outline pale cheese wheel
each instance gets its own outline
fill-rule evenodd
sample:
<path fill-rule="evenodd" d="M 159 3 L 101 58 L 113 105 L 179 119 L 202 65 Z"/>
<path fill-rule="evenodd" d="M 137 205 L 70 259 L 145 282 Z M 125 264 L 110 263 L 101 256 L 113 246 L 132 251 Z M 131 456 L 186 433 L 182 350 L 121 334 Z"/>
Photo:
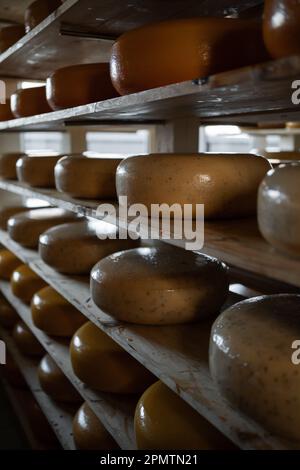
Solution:
<path fill-rule="evenodd" d="M 73 420 L 73 436 L 76 447 L 79 450 L 114 450 L 119 448 L 115 441 L 86 402 L 78 410 Z"/>
<path fill-rule="evenodd" d="M 82 398 L 81 397 L 71 383 L 53 360 L 49 354 L 46 354 L 42 359 L 39 365 L 38 370 L 38 376 L 40 385 L 43 391 L 48 395 L 55 400 L 60 402 L 73 403 L 81 402 Z"/>
<path fill-rule="evenodd" d="M 258 198 L 258 222 L 259 228 L 263 236 L 270 244 L 288 254 L 300 256 L 300 188 L 299 184 L 300 172 L 300 164 L 281 165 L 267 174 L 260 186 Z"/>
<path fill-rule="evenodd" d="M 118 93 L 113 86 L 111 81 L 109 63 L 94 63 L 92 64 L 82 64 L 69 66 L 57 70 L 46 80 L 46 94 L 49 105 L 54 110 L 58 110 L 87 104 L 115 97 Z"/>
<path fill-rule="evenodd" d="M 34 294 L 42 288 L 47 286 L 47 283 L 42 279 L 33 271 L 27 265 L 23 264 L 13 271 L 11 278 L 11 289 L 13 294 L 25 303 L 30 304 L 32 298 Z"/>
<path fill-rule="evenodd" d="M 47 102 L 46 97 L 46 89 L 45 85 L 40 87 L 37 87 L 21 89 L 17 90 L 10 98 L 11 110 L 13 114 L 16 118 L 26 117 L 46 113 L 52 111 Z"/>
<path fill-rule="evenodd" d="M 16 152 L 12 153 L 5 153 L 0 155 L 0 175 L 2 178 L 15 180 L 17 179 L 16 164 L 20 157 L 24 156 L 24 153 Z M 0 108 L 1 110 L 1 105 Z"/>
<path fill-rule="evenodd" d="M 143 392 L 154 380 L 153 375 L 131 356 L 122 348 L 91 322 L 86 322 L 75 334 L 72 339 L 70 346 L 70 353 L 73 370 L 77 377 L 88 386 L 96 390 L 113 393 L 132 394 Z"/>
<path fill-rule="evenodd" d="M 59 160 L 55 167 L 55 183 L 58 190 L 74 197 L 94 199 L 103 199 L 116 198 L 116 186 L 115 182 L 116 174 L 116 170 L 119 164 L 123 160 L 114 158 L 91 158 L 83 156 L 65 156 Z"/>
<path fill-rule="evenodd" d="M 78 329 L 82 325 L 86 322 L 86 318 L 71 304 L 63 297 L 51 287 L 47 286 L 36 292 L 31 301 L 31 309 L 32 319 L 35 326 L 49 335 L 65 337 L 71 337 Z"/>
<path fill-rule="evenodd" d="M 250 216 L 256 213 L 257 193 L 258 187 L 266 173 L 271 167 L 270 163 L 263 157 L 247 154 L 151 154 L 144 156 L 136 156 L 125 159 L 118 167 L 116 176 L 117 196 L 127 196 L 127 202 L 129 206 L 138 203 L 145 205 L 150 216 L 152 204 L 179 204 L 182 208 L 183 204 L 190 204 L 192 208 L 193 218 L 196 214 L 196 204 L 204 204 L 205 218 L 226 218 Z"/>
<path fill-rule="evenodd" d="M 199 255 L 169 246 L 155 248 L 139 248 L 116 253 L 105 258 L 96 265 L 91 272 L 91 292 L 92 298 L 98 307 L 116 319 L 132 323 L 157 325 L 174 324 L 193 322 L 217 314 L 225 300 L 228 292 L 228 286 L 227 269 L 225 265 L 214 258 L 203 255 Z"/>
<path fill-rule="evenodd" d="M 13 328 L 18 320 L 19 320 L 19 316 L 15 310 L 6 299 L 2 296 L 0 298 L 0 323 L 2 327 L 9 329 Z"/>
<path fill-rule="evenodd" d="M 21 265 L 22 265 L 22 261 L 18 258 L 12 253 L 8 250 L 4 249 L 0 249 L 0 278 L 6 280 L 10 280 L 12 274 L 15 269 Z"/>
<path fill-rule="evenodd" d="M 13 332 L 13 338 L 17 346 L 21 353 L 27 356 L 34 356 L 39 357 L 44 354 L 44 350 L 42 346 L 24 322 L 20 321 L 15 325 Z"/>
<path fill-rule="evenodd" d="M 38 246 L 39 236 L 51 227 L 61 224 L 78 220 L 76 214 L 68 212 L 62 209 L 56 208 L 47 208 L 43 209 L 38 209 L 27 211 L 12 217 L 8 220 L 7 229 L 10 236 L 13 240 L 25 247 L 30 248 L 35 248 Z"/>
<path fill-rule="evenodd" d="M 129 249 L 138 245 L 138 242 L 130 239 L 107 238 L 118 236 L 118 229 L 114 226 L 105 222 L 99 221 L 81 221 L 75 223 L 59 225 L 48 230 L 41 235 L 39 239 L 39 253 L 42 260 L 50 266 L 62 273 L 69 274 L 89 274 L 93 266 L 101 259 L 117 251 Z"/>
<path fill-rule="evenodd" d="M 16 170 L 17 176 L 19 181 L 27 184 L 32 187 L 55 188 L 54 169 L 57 162 L 62 156 L 31 156 L 25 155 L 17 160 L 16 165 Z"/>
<path fill-rule="evenodd" d="M 40 23 L 53 12 L 62 5 L 62 0 L 36 0 L 28 6 L 25 11 L 25 16 L 24 20 L 26 33 L 27 33 L 37 26 Z"/>
<path fill-rule="evenodd" d="M 14 119 L 14 115 L 12 113 L 10 105 L 10 98 L 8 98 L 5 103 L 1 103 L 0 110 L 0 121 L 5 121 L 9 120 Z"/>
<path fill-rule="evenodd" d="M 210 349 L 210 371 L 221 392 L 233 405 L 260 423 L 273 434 L 300 442 L 300 399 L 299 395 L 300 379 L 299 365 L 293 362 L 293 351 L 299 356 L 293 345 L 295 339 L 299 338 L 300 328 L 300 296 L 292 294 L 275 295 L 252 298 L 238 303 L 230 307 L 219 316 L 212 327 Z"/>
<path fill-rule="evenodd" d="M 134 421 L 136 442 L 139 450 L 171 449 L 176 450 L 193 449 L 197 450 L 228 449 L 234 446 L 224 436 L 205 419 L 193 409 L 182 399 L 160 381 L 151 385 L 144 393 L 137 404 Z"/>
<path fill-rule="evenodd" d="M 24 25 L 20 25 L 18 24 L 16 25 L 8 26 L 0 30 L 0 52 L 2 53 L 14 44 L 25 35 L 25 30 Z"/>
<path fill-rule="evenodd" d="M 133 93 L 182 81 L 190 80 L 266 60 L 268 56 L 263 43 L 261 22 L 254 20 L 223 18 L 202 18 L 179 19 L 150 24 L 124 33 L 117 39 L 112 48 L 111 62 L 111 74 L 113 85 L 121 95 L 129 93 Z"/>

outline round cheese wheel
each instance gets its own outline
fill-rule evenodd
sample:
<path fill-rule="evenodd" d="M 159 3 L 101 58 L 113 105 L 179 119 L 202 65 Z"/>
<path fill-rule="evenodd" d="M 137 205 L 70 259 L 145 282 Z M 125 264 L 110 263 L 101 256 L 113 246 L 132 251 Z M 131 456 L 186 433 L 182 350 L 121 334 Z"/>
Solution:
<path fill-rule="evenodd" d="M 71 304 L 51 287 L 47 286 L 35 293 L 31 302 L 31 307 L 32 319 L 35 326 L 50 335 L 65 337 L 71 337 L 78 329 L 82 325 L 86 322 L 86 318 Z"/>
<path fill-rule="evenodd" d="M 228 287 L 227 269 L 225 265 L 214 258 L 203 255 L 198 255 L 168 246 L 156 248 L 138 248 L 113 254 L 100 261 L 91 272 L 91 295 L 97 306 L 116 319 L 132 323 L 157 325 L 186 323 L 196 321 L 216 314 L 226 299 Z"/>
<path fill-rule="evenodd" d="M 109 63 L 94 63 L 92 64 L 87 64 L 73 65 L 56 70 L 46 81 L 46 94 L 49 105 L 54 110 L 58 110 L 87 104 L 115 97 L 118 93 L 113 86 L 111 81 Z"/>
<path fill-rule="evenodd" d="M 79 450 L 113 450 L 119 448 L 114 440 L 85 401 L 79 409 L 73 420 L 73 435 L 76 447 Z"/>
<path fill-rule="evenodd" d="M 151 24 L 126 32 L 117 39 L 112 48 L 111 62 L 111 74 L 113 85 L 120 94 L 132 93 L 173 83 L 190 80 L 266 60 L 267 56 L 262 38 L 261 23 L 255 20 L 220 18 L 203 18 L 179 19 Z"/>
<path fill-rule="evenodd" d="M 42 208 L 42 206 L 40 207 L 29 206 L 21 205 L 10 205 L 0 209 L 0 229 L 5 230 L 7 229 L 7 223 L 9 219 L 13 216 L 22 212 L 26 212 L 26 211 L 38 209 Z"/>
<path fill-rule="evenodd" d="M 0 249 L 0 278 L 6 280 L 10 280 L 12 274 L 15 269 L 21 265 L 22 265 L 22 261 L 18 258 L 12 253 L 8 250 L 4 249 Z"/>
<path fill-rule="evenodd" d="M 81 402 L 82 398 L 61 370 L 56 364 L 50 356 L 47 353 L 42 359 L 39 365 L 38 370 L 38 376 L 41 387 L 45 393 L 55 400 L 64 402 L 73 403 Z"/>
<path fill-rule="evenodd" d="M 11 25 L 13 26 L 8 26 L 0 30 L 0 52 L 2 53 L 14 44 L 21 38 L 25 35 L 25 30 L 24 25 Z"/>
<path fill-rule="evenodd" d="M 1 298 L 0 296 L 0 323 L 2 327 L 9 329 L 13 328 L 17 321 L 18 321 L 19 317 L 17 313 L 13 307 L 9 304 L 6 299 L 2 296 Z"/>
<path fill-rule="evenodd" d="M 152 374 L 146 369 L 96 326 L 92 322 L 88 322 L 76 332 L 71 341 L 70 350 L 71 360 L 74 372 L 80 380 L 90 387 L 103 392 L 130 394 L 138 393 L 144 391 L 154 380 Z"/>
<path fill-rule="evenodd" d="M 16 344 L 21 353 L 27 356 L 41 356 L 44 354 L 44 350 L 42 346 L 27 326 L 24 322 L 20 321 L 15 325 L 13 332 L 13 337 Z"/>
<path fill-rule="evenodd" d="M 15 180 L 16 178 L 17 180 L 16 164 L 19 158 L 23 156 L 25 154 L 18 152 L 14 152 L 16 153 L 5 153 L 0 155 L 0 175 L 2 178 Z M 0 108 L 1 110 L 1 106 L 0 104 Z"/>
<path fill-rule="evenodd" d="M 271 432 L 280 436 L 299 441 L 300 437 L 299 420 L 300 416 L 300 398 L 298 393 L 300 382 L 299 365 L 293 362 L 293 352 L 299 356 L 293 345 L 300 327 L 300 296 L 292 294 L 280 294 L 253 298 L 237 303 L 222 313 L 212 326 L 210 349 L 210 368 L 212 376 L 220 390 L 231 403 L 260 423 Z"/>
<path fill-rule="evenodd" d="M 300 54 L 300 5 L 298 1 L 292 0 L 265 0 L 264 5 L 263 35 L 265 44 L 270 54 L 275 58 L 279 58 L 287 56 Z"/>
<path fill-rule="evenodd" d="M 19 181 L 27 184 L 32 187 L 53 188 L 55 187 L 54 170 L 55 165 L 62 156 L 29 156 L 25 155 L 17 160 L 16 165 L 16 170 L 17 176 Z"/>
<path fill-rule="evenodd" d="M 27 265 L 23 264 L 13 271 L 11 278 L 11 289 L 13 294 L 17 297 L 24 302 L 29 304 L 34 294 L 48 284 L 42 279 L 33 271 Z"/>
<path fill-rule="evenodd" d="M 56 187 L 59 191 L 64 192 L 73 197 L 96 199 L 101 199 L 116 198 L 116 189 L 115 185 L 116 171 L 119 164 L 122 160 L 113 158 L 91 158 L 83 156 L 67 156 L 60 159 L 55 168 L 55 181 Z"/>
<path fill-rule="evenodd" d="M 130 239 L 117 239 L 103 238 L 110 236 L 117 236 L 118 230 L 114 225 L 99 221 L 81 221 L 75 223 L 59 225 L 48 230 L 41 235 L 39 241 L 39 254 L 43 261 L 61 273 L 70 274 L 89 274 L 93 266 L 101 259 L 108 255 L 117 251 L 136 247 L 138 242 Z"/>
<path fill-rule="evenodd" d="M 2 366 L 1 367 L 1 372 L 9 384 L 11 386 L 15 388 L 22 389 L 27 389 L 27 384 L 19 368 L 9 352 L 10 351 L 6 351 L 6 364 Z"/>
<path fill-rule="evenodd" d="M 286 128 L 289 129 L 299 129 L 300 127 L 300 122 L 287 122 L 286 124 Z"/>
<path fill-rule="evenodd" d="M 1 102 L 0 111 L 0 121 L 5 121 L 9 120 L 14 119 L 14 115 L 12 113 L 10 105 L 10 98 L 8 98 L 4 104 L 2 103 Z"/>
<path fill-rule="evenodd" d="M 13 114 L 16 118 L 26 117 L 45 113 L 52 111 L 51 110 L 46 99 L 46 87 L 44 86 L 39 87 L 20 89 L 11 95 L 11 110 Z"/>
<path fill-rule="evenodd" d="M 175 450 L 186 449 L 197 449 L 201 450 L 214 449 L 227 449 L 233 446 L 223 435 L 176 394 L 160 381 L 153 383 L 144 393 L 137 404 L 134 420 L 135 434 L 138 449 L 142 450 L 151 449 L 171 449 Z"/>
<path fill-rule="evenodd" d="M 260 231 L 266 240 L 280 250 L 290 254 L 300 256 L 300 188 L 299 184 L 300 172 L 300 164 L 291 164 L 287 165 L 283 165 L 269 172 L 262 182 L 260 186 L 258 198 L 258 223 Z"/>
<path fill-rule="evenodd" d="M 180 205 L 191 204 L 194 218 L 196 214 L 196 204 L 205 204 L 205 218 L 225 218 L 249 216 L 256 213 L 257 195 L 258 186 L 266 173 L 271 167 L 270 163 L 263 157 L 246 154 L 154 154 L 150 155 L 126 158 L 118 167 L 116 177 L 116 183 L 118 196 L 127 196 L 127 202 L 129 206 L 137 203 L 144 204 L 151 214 L 151 204 L 160 204 L 165 203 L 170 206 L 175 203 Z"/>
<path fill-rule="evenodd" d="M 25 29 L 27 33 L 37 26 L 41 22 L 53 12 L 62 5 L 61 0 L 36 0 L 26 8 L 25 13 Z"/>
<path fill-rule="evenodd" d="M 7 227 L 10 237 L 15 241 L 25 247 L 30 248 L 35 248 L 38 246 L 39 236 L 45 231 L 51 227 L 64 223 L 78 220 L 77 215 L 58 208 L 46 208 L 44 209 L 38 209 L 27 211 L 12 217 L 8 220 Z"/>

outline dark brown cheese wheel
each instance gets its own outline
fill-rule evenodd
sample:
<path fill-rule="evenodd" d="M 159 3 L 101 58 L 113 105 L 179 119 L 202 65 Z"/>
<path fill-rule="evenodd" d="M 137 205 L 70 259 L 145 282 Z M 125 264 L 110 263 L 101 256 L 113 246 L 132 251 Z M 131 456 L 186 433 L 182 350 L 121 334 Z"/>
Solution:
<path fill-rule="evenodd" d="M 19 317 L 17 313 L 13 307 L 10 304 L 2 295 L 0 298 L 0 323 L 2 327 L 9 329 L 13 328 L 16 323 L 19 319 Z"/>
<path fill-rule="evenodd" d="M 8 26 L 0 30 L 0 52 L 2 53 L 14 44 L 25 35 L 25 30 L 24 25 L 11 25 L 13 26 Z"/>
<path fill-rule="evenodd" d="M 21 89 L 17 90 L 11 97 L 11 110 L 13 114 L 16 118 L 26 117 L 45 113 L 52 111 L 51 110 L 46 99 L 46 89 L 45 85 L 40 87 L 37 87 Z"/>
<path fill-rule="evenodd" d="M 20 352 L 26 356 L 33 356 L 40 357 L 44 354 L 44 350 L 42 346 L 24 322 L 20 321 L 15 325 L 13 332 L 13 337 L 16 344 Z"/>
<path fill-rule="evenodd" d="M 11 276 L 15 269 L 21 265 L 22 265 L 22 261 L 18 258 L 11 252 L 8 250 L 4 249 L 0 249 L 0 278 L 6 280 L 10 280 Z"/>
<path fill-rule="evenodd" d="M 15 180 L 17 179 L 16 164 L 19 158 L 25 155 L 23 154 L 25 153 L 15 152 L 13 153 L 5 153 L 0 155 L 0 175 L 2 178 Z M 1 106 L 0 104 L 0 108 L 1 110 Z"/>
<path fill-rule="evenodd" d="M 25 11 L 25 28 L 27 33 L 33 29 L 54 11 L 61 6 L 62 2 L 61 0 L 36 0 L 27 7 Z"/>
<path fill-rule="evenodd" d="M 9 205 L 2 207 L 0 210 L 0 229 L 5 230 L 7 230 L 7 223 L 10 218 L 20 213 L 25 212 L 31 210 L 36 210 L 45 207 L 45 206 L 38 207 L 31 205 L 33 206 L 17 205 Z"/>
<path fill-rule="evenodd" d="M 8 98 L 5 103 L 6 104 L 1 103 L 0 110 L 0 121 L 5 121 L 10 120 L 15 118 L 15 117 L 12 113 L 10 105 L 10 98 Z"/>
<path fill-rule="evenodd" d="M 30 304 L 32 298 L 34 294 L 42 288 L 47 286 L 47 283 L 42 279 L 33 271 L 27 265 L 23 264 L 14 270 L 11 276 L 11 289 L 13 294 L 25 303 Z"/>
<path fill-rule="evenodd" d="M 57 162 L 62 156 L 29 156 L 25 155 L 18 159 L 16 166 L 16 170 L 17 176 L 19 181 L 27 184 L 32 187 L 55 188 L 54 169 Z"/>

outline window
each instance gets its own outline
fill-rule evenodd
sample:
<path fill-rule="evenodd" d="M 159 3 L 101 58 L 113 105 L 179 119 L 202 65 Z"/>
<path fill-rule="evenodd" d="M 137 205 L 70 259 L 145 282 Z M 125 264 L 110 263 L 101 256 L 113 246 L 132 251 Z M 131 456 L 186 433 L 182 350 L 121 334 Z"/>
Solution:
<path fill-rule="evenodd" d="M 61 132 L 27 132 L 21 134 L 21 150 L 31 155 L 57 155 L 64 152 L 65 146 L 65 141 L 66 135 Z"/>
<path fill-rule="evenodd" d="M 98 155 L 102 155 L 114 157 L 115 156 L 125 156 L 141 154 L 147 154 L 149 151 L 149 131 L 145 130 L 136 130 L 138 131 L 126 132 L 87 132 L 86 136 L 87 148 L 86 154 L 89 156 Z"/>

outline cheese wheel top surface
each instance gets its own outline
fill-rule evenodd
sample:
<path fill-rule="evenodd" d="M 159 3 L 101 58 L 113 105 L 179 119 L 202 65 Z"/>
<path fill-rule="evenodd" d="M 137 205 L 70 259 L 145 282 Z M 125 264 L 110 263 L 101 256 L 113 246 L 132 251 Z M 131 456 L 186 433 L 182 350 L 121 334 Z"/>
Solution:
<path fill-rule="evenodd" d="M 137 404 L 134 421 L 135 427 L 135 434 L 138 448 L 143 450 L 150 449 L 223 449 L 234 447 L 224 436 L 182 399 L 159 380 L 149 387 L 144 393 Z"/>
<path fill-rule="evenodd" d="M 24 153 L 16 152 L 12 153 L 5 153 L 0 155 L 0 176 L 7 179 L 13 179 L 13 180 L 17 179 L 16 167 L 16 163 L 20 157 L 24 156 Z M 2 104 L 0 108 L 1 109 Z"/>
<path fill-rule="evenodd" d="M 22 265 L 22 261 L 18 258 L 11 252 L 8 250 L 4 249 L 0 249 L 0 278 L 6 280 L 10 280 L 11 276 L 13 272 L 18 266 Z"/>
<path fill-rule="evenodd" d="M 51 287 L 47 286 L 35 293 L 31 302 L 31 310 L 33 322 L 35 326 L 50 335 L 66 337 L 71 337 L 78 329 L 82 325 L 86 322 L 85 317 L 71 304 L 63 297 Z"/>
<path fill-rule="evenodd" d="M 61 0 L 37 0 L 32 3 L 26 8 L 25 13 L 24 20 L 26 33 L 27 33 L 37 26 L 41 22 L 59 7 L 63 4 Z"/>
<path fill-rule="evenodd" d="M 33 187 L 55 188 L 54 169 L 57 162 L 62 156 L 29 156 L 25 155 L 17 160 L 16 165 L 16 171 L 18 179 L 21 182 L 26 183 Z"/>
<path fill-rule="evenodd" d="M 210 356 L 210 368 L 212 376 L 218 385 L 221 392 L 235 405 L 254 419 L 261 423 L 271 432 L 281 436 L 299 441 L 300 437 L 299 419 L 300 415 L 300 400 L 298 392 L 300 384 L 300 377 L 299 366 L 292 363 L 293 343 L 299 337 L 300 329 L 300 295 L 286 294 L 280 294 L 253 298 L 237 303 L 222 313 L 214 323 L 211 333 Z"/>
<path fill-rule="evenodd" d="M 78 220 L 77 215 L 58 208 L 47 208 L 43 209 L 38 209 L 27 211 L 12 217 L 8 220 L 7 227 L 10 237 L 15 241 L 28 248 L 35 248 L 38 246 L 39 236 L 45 231 L 51 227 L 61 224 Z"/>
<path fill-rule="evenodd" d="M 192 18 L 190 19 L 180 19 L 150 24 L 124 33 L 117 39 L 112 48 L 111 63 L 111 74 L 113 85 L 120 94 L 134 93 L 139 91 L 197 78 L 266 60 L 268 56 L 265 49 L 262 38 L 262 26 L 260 22 L 252 20 L 221 18 Z"/>
<path fill-rule="evenodd" d="M 6 206 L 1 208 L 0 211 L 0 229 L 5 230 L 7 229 L 7 223 L 9 219 L 17 214 L 31 210 L 36 210 L 41 208 L 43 207 L 39 207 L 20 205 L 8 205 Z"/>
<path fill-rule="evenodd" d="M 119 240 L 118 238 L 112 239 L 107 237 L 117 237 L 118 231 L 116 227 L 110 224 L 100 221 L 82 221 L 74 223 L 59 225 L 48 230 L 41 235 L 39 239 L 39 252 L 43 261 L 58 271 L 67 274 L 89 274 L 93 266 L 101 259 L 116 251 L 132 248 L 138 245 L 138 242 L 130 239 Z"/>
<path fill-rule="evenodd" d="M 52 109 L 56 110 L 83 105 L 115 97 L 118 93 L 112 84 L 110 74 L 110 68 L 108 63 L 95 63 L 91 64 L 82 64 L 65 67 L 57 70 L 46 80 L 46 93 L 48 102 Z"/>
<path fill-rule="evenodd" d="M 115 184 L 116 170 L 122 159 L 110 158 L 91 158 L 83 156 L 67 156 L 60 159 L 55 168 L 55 179 L 56 187 L 59 191 L 64 192 L 74 197 L 95 199 L 104 198 L 116 198 L 116 191 Z"/>
<path fill-rule="evenodd" d="M 8 329 L 13 328 L 16 323 L 19 319 L 19 317 L 16 311 L 15 310 L 4 297 L 0 297 L 0 323 L 3 327 Z"/>
<path fill-rule="evenodd" d="M 36 292 L 43 288 L 47 286 L 47 283 L 42 279 L 33 271 L 27 265 L 23 264 L 14 270 L 11 276 L 11 285 L 12 293 L 21 300 L 26 303 L 30 303 L 33 296 Z"/>
<path fill-rule="evenodd" d="M 73 435 L 76 447 L 79 450 L 111 450 L 119 448 L 114 440 L 89 406 L 86 401 L 78 410 L 73 420 Z"/>
<path fill-rule="evenodd" d="M 46 99 L 46 89 L 45 85 L 40 87 L 29 88 L 21 89 L 17 90 L 13 95 L 12 93 L 10 100 L 12 114 L 17 118 L 32 116 L 33 115 L 46 113 L 52 111 Z"/>
<path fill-rule="evenodd" d="M 27 326 L 24 322 L 20 321 L 15 325 L 13 332 L 13 337 L 16 344 L 18 348 L 24 355 L 29 356 L 36 356 L 38 357 L 44 354 L 44 350 L 42 346 Z"/>
<path fill-rule="evenodd" d="M 139 248 L 116 253 L 101 260 L 93 269 L 91 273 L 91 291 L 92 297 L 97 306 L 116 319 L 133 323 L 154 325 L 186 323 L 196 321 L 217 314 L 227 295 L 228 289 L 227 269 L 225 265 L 217 260 L 204 255 L 198 255 L 166 246 L 158 248 Z"/>
<path fill-rule="evenodd" d="M 11 25 L 13 26 L 8 26 L 0 30 L 0 52 L 3 52 L 17 42 L 20 38 L 24 36 L 25 32 L 25 29 L 23 25 Z"/>
<path fill-rule="evenodd" d="M 41 387 L 45 393 L 55 400 L 65 402 L 74 403 L 82 401 L 81 397 L 73 386 L 61 370 L 56 364 L 48 353 L 42 359 L 39 365 L 38 370 L 38 376 Z"/>
<path fill-rule="evenodd" d="M 196 204 L 204 204 L 205 218 L 224 218 L 250 216 L 256 213 L 257 192 L 259 184 L 271 166 L 266 158 L 248 154 L 152 154 L 144 156 L 128 157 L 118 167 L 116 176 L 117 196 L 127 196 L 128 205 L 142 203 L 151 211 L 151 204 L 160 204 L 165 203 L 169 205 L 175 204 L 192 204 L 193 217 L 196 213 Z"/>
<path fill-rule="evenodd" d="M 4 104 L 2 103 L 1 102 L 0 111 L 0 121 L 4 121 L 14 119 L 14 116 L 11 111 L 10 102 L 10 98 L 8 98 Z M 1 46 L 0 44 L 0 48 L 1 50 Z M 1 44 L 1 39 L 0 42 Z"/>
<path fill-rule="evenodd" d="M 70 353 L 73 369 L 78 378 L 91 388 L 105 392 L 129 394 L 135 393 L 139 393 L 145 390 L 154 380 L 152 374 L 133 358 L 122 348 L 91 322 L 86 322 L 75 334 L 72 339 L 70 346 Z"/>

